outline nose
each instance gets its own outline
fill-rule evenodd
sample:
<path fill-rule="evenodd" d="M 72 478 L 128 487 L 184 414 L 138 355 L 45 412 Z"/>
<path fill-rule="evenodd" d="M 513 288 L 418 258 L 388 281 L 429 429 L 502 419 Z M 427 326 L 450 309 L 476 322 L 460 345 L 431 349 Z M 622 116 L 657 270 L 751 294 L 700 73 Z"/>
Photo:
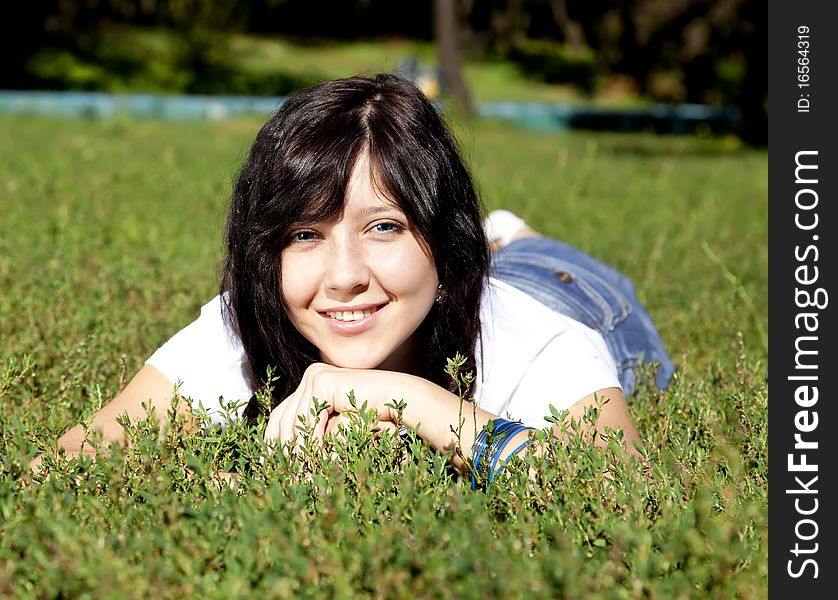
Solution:
<path fill-rule="evenodd" d="M 363 245 L 356 240 L 350 239 L 335 237 L 330 245 L 323 282 L 326 290 L 338 300 L 350 299 L 368 288 L 370 281 L 370 271 Z"/>

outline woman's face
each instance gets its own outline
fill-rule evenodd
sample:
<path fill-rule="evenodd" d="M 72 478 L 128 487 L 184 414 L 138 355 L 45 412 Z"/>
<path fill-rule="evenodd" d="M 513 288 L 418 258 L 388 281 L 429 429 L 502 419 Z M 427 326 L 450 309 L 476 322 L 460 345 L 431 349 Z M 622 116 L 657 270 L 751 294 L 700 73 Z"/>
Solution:
<path fill-rule="evenodd" d="M 404 212 L 373 188 L 367 155 L 358 159 L 349 184 L 343 212 L 333 220 L 292 226 L 291 241 L 281 253 L 282 291 L 291 319 L 301 334 L 319 350 L 322 361 L 339 367 L 356 368 L 377 368 L 410 372 L 417 372 L 420 348 L 417 330 L 433 306 L 439 284 L 435 266 L 424 246 L 411 229 Z"/>

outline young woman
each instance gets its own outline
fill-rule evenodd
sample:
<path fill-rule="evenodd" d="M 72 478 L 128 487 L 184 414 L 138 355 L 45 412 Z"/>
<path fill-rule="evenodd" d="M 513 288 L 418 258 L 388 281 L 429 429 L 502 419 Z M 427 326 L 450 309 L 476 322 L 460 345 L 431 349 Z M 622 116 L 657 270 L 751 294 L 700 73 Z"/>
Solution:
<path fill-rule="evenodd" d="M 550 405 L 577 418 L 599 398 L 603 403 L 597 428 L 622 428 L 627 441 L 640 440 L 623 397 L 634 389 L 637 368 L 642 359 L 659 362 L 657 384 L 664 387 L 673 368 L 647 312 L 636 300 L 631 283 L 619 273 L 575 249 L 537 234 L 509 212 L 494 212 L 483 222 L 479 198 L 453 138 L 432 104 L 414 86 L 384 74 L 373 79 L 355 77 L 323 83 L 292 96 L 261 129 L 234 186 L 228 216 L 221 293 L 202 308 L 199 318 L 160 347 L 123 391 L 96 415 L 94 423 L 109 441 L 124 439 L 117 415 L 142 416 L 145 401 L 165 416 L 175 383 L 183 396 L 218 419 L 219 399 L 249 401 L 241 417 L 255 420 L 260 408 L 253 394 L 263 386 L 269 366 L 277 376 L 265 438 L 280 444 L 296 441 L 301 416 L 319 437 L 336 429 L 350 411 L 348 392 L 378 411 L 382 427 L 397 426 L 392 400 L 404 400 L 403 423 L 440 451 L 452 451 L 461 408 L 456 386 L 445 373 L 446 358 L 465 356 L 464 372 L 473 372 L 478 432 L 491 418 L 501 426 L 505 444 L 493 444 L 491 460 L 499 464 L 526 443 L 526 426 L 544 428 Z M 487 441 L 470 427 L 462 427 L 461 448 L 485 449 Z M 76 426 L 59 441 L 70 452 L 79 450 L 83 430 Z M 310 415 L 316 401 L 326 406 L 316 418 Z M 452 452 L 455 467 L 462 468 L 462 459 Z"/>

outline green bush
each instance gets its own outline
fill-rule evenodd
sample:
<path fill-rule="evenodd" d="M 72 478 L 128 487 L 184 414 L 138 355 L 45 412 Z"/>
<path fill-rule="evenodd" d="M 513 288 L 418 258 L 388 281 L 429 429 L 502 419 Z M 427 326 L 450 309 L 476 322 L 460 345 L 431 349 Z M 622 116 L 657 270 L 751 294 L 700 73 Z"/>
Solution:
<path fill-rule="evenodd" d="M 596 76 L 596 67 L 594 54 L 588 47 L 576 54 L 568 46 L 555 41 L 532 39 L 524 39 L 514 43 L 509 52 L 509 58 L 515 63 L 528 75 L 548 83 L 566 84 L 575 86 L 589 94 L 594 91 Z"/>
<path fill-rule="evenodd" d="M 37 52 L 27 63 L 27 71 L 34 80 L 38 81 L 41 88 L 58 90 L 120 92 L 131 91 L 183 93 L 192 78 L 188 71 L 181 68 L 174 62 L 165 60 L 151 60 L 136 51 L 124 53 L 114 50 L 108 55 L 97 55 L 89 56 L 64 49 L 45 48 Z"/>
<path fill-rule="evenodd" d="M 114 27 L 97 33 L 79 36 L 73 48 L 42 48 L 25 63 L 28 74 L 43 89 L 82 91 L 180 93 L 228 95 L 282 96 L 321 80 L 319 73 L 297 74 L 278 63 L 267 69 L 244 68 L 229 55 L 230 36 L 215 34 L 188 40 L 181 39 L 173 32 L 162 30 L 146 30 L 123 27 Z"/>

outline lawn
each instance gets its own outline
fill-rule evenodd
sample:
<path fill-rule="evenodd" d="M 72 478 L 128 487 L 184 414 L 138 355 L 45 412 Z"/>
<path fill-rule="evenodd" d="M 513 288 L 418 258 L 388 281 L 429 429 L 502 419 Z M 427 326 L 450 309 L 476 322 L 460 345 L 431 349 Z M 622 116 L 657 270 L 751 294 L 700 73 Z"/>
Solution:
<path fill-rule="evenodd" d="M 258 438 L 239 424 L 203 435 L 184 432 L 173 422 L 160 442 L 145 423 L 129 425 L 130 448 L 97 460 L 57 460 L 47 481 L 32 482 L 26 462 L 69 427 L 105 403 L 161 342 L 195 317 L 200 306 L 216 293 L 225 207 L 232 180 L 260 123 L 253 121 L 195 123 L 0 118 L 0 580 L 0 596 L 227 597 L 251 593 L 272 597 L 612 597 L 617 598 L 766 597 L 767 591 L 767 153 L 743 148 L 727 139 L 616 134 L 536 134 L 489 122 L 453 122 L 488 208 L 510 207 L 546 234 L 559 237 L 616 266 L 632 278 L 680 369 L 665 393 L 642 387 L 628 402 L 646 446 L 648 469 L 626 460 L 617 443 L 603 452 L 576 438 L 541 465 L 537 481 L 529 482 L 514 468 L 505 484 L 476 494 L 420 443 L 373 437 L 366 422 L 337 450 L 338 461 L 314 458 L 306 465 L 278 460 L 262 466 L 247 459 L 259 453 Z M 218 484 L 219 467 L 244 473 L 238 491 Z M 615 478 L 601 477 L 607 464 Z"/>

